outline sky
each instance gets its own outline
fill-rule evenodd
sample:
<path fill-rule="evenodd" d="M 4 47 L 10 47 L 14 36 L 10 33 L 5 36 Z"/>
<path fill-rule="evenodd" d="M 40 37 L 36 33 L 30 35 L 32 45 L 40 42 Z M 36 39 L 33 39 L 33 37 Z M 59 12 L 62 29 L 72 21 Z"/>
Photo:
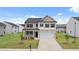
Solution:
<path fill-rule="evenodd" d="M 79 7 L 0 7 L 0 19 L 1 23 L 3 21 L 14 22 L 12 23 L 23 24 L 27 19 L 28 18 L 30 17 L 35 18 L 43 17 L 47 15 L 48 15 L 54 18 L 58 23 L 62 24 L 63 23 L 67 23 L 70 18 L 70 17 L 74 17 L 77 16 L 78 18 L 79 14 Z"/>

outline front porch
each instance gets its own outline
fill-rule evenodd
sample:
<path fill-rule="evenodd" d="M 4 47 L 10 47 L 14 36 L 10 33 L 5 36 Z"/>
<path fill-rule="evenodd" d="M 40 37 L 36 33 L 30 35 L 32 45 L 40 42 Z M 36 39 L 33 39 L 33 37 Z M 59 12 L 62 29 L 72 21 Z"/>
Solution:
<path fill-rule="evenodd" d="M 40 36 L 39 35 L 39 31 L 37 30 L 24 30 L 23 33 L 24 38 L 27 39 L 37 39 L 38 40 Z"/>

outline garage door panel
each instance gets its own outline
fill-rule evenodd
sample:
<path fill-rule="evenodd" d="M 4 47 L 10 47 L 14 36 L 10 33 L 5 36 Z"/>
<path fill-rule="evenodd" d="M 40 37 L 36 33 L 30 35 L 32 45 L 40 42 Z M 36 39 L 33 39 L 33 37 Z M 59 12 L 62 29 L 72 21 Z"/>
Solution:
<path fill-rule="evenodd" d="M 53 39 L 54 35 L 54 31 L 40 31 L 40 39 Z"/>

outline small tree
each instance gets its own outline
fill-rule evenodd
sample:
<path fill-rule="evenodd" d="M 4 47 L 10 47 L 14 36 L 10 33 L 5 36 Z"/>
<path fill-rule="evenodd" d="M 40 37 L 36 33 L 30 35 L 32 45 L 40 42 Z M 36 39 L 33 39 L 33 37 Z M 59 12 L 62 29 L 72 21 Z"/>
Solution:
<path fill-rule="evenodd" d="M 23 40 L 23 35 L 21 33 L 21 40 Z"/>
<path fill-rule="evenodd" d="M 69 39 L 69 35 L 66 34 L 65 37 L 66 43 L 68 43 Z"/>
<path fill-rule="evenodd" d="M 21 42 L 20 40 L 19 44 L 24 44 L 24 43 L 23 39 L 24 41 L 23 34 L 22 32 L 20 35 Z"/>

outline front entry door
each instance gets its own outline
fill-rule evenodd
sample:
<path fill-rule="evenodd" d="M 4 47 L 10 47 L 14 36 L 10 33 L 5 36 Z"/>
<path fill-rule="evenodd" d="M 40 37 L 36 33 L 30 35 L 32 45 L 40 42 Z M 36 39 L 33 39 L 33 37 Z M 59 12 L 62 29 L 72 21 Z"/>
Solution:
<path fill-rule="evenodd" d="M 38 38 L 38 32 L 35 32 L 35 37 Z"/>

